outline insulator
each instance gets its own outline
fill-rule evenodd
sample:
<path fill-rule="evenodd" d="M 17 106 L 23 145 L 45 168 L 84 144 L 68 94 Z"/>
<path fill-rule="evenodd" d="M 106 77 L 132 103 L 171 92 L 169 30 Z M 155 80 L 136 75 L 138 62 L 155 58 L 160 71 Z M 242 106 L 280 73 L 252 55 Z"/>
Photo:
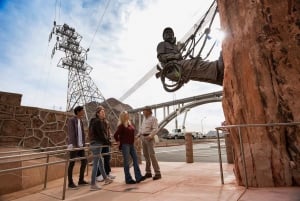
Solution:
<path fill-rule="evenodd" d="M 51 31 L 49 37 L 48 42 L 49 40 L 49 43 L 52 38 L 52 33 Z"/>
<path fill-rule="evenodd" d="M 64 29 L 68 29 L 70 27 L 66 24 L 64 24 L 63 27 Z"/>

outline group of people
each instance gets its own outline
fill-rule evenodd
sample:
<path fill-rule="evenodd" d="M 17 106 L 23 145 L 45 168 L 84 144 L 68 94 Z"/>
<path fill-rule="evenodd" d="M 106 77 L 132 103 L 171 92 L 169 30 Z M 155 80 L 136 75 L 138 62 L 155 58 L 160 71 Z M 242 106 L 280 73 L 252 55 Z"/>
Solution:
<path fill-rule="evenodd" d="M 123 160 L 125 179 L 125 184 L 133 184 L 138 183 L 152 177 L 154 180 L 161 179 L 161 172 L 155 155 L 154 146 L 154 137 L 157 133 L 158 129 L 157 119 L 152 115 L 152 111 L 150 107 L 145 107 L 143 111 L 144 119 L 139 133 L 136 136 L 136 130 L 130 120 L 129 115 L 126 111 L 120 113 L 117 129 L 113 136 L 118 144 L 119 148 L 123 155 Z M 182 76 L 192 80 L 222 85 L 224 74 L 224 66 L 221 53 L 219 59 L 211 62 L 202 60 L 200 57 L 189 59 L 183 59 L 172 28 L 168 27 L 163 30 L 163 41 L 158 44 L 157 49 L 157 57 L 160 63 L 163 68 L 169 65 L 179 65 L 182 70 Z M 111 184 L 115 176 L 110 174 L 110 133 L 109 124 L 105 116 L 105 109 L 101 106 L 96 109 L 95 117 L 91 119 L 89 126 L 89 132 L 90 148 L 93 153 L 93 168 L 91 178 L 91 190 L 97 190 L 101 188 L 97 186 L 96 181 L 104 181 L 105 184 Z M 84 110 L 82 106 L 77 106 L 74 110 L 75 116 L 68 121 L 68 128 L 70 156 L 70 161 L 68 169 L 68 187 L 76 190 L 77 186 L 73 180 L 72 175 L 75 162 L 73 159 L 76 157 L 82 157 L 79 178 L 78 185 L 86 185 L 89 183 L 84 180 L 84 174 L 87 162 L 84 149 L 82 149 L 85 145 L 85 135 L 81 118 L 84 118 Z M 143 153 L 146 162 L 145 171 L 145 175 L 142 175 L 139 167 L 137 155 L 134 145 L 135 138 L 139 137 L 142 141 Z M 168 72 L 167 77 L 172 80 L 176 80 L 178 75 L 175 70 Z M 135 181 L 130 173 L 130 158 L 132 158 L 135 177 Z M 154 175 L 152 175 L 151 168 L 151 163 L 154 170 Z"/>
<path fill-rule="evenodd" d="M 136 132 L 136 129 L 131 122 L 127 111 L 120 112 L 117 129 L 113 136 L 123 156 L 123 165 L 126 184 L 136 184 L 148 178 L 153 178 L 153 180 L 161 179 L 161 174 L 159 165 L 155 155 L 154 146 L 154 137 L 157 133 L 158 129 L 158 125 L 156 117 L 152 116 L 152 111 L 150 107 L 145 107 L 143 111 L 144 118 L 139 132 Z M 104 181 L 104 185 L 112 183 L 115 176 L 111 175 L 110 160 L 110 148 L 111 144 L 110 137 L 110 131 L 109 122 L 107 121 L 104 107 L 100 106 L 96 108 L 95 117 L 90 120 L 89 125 L 88 137 L 90 144 L 90 149 L 93 154 L 93 163 L 90 186 L 91 184 L 91 190 L 100 190 L 101 188 L 97 185 L 96 181 Z M 68 148 L 70 151 L 70 160 L 68 170 L 68 187 L 71 189 L 78 189 L 78 186 L 74 183 L 73 178 L 74 158 L 78 157 L 82 157 L 79 175 L 78 185 L 87 185 L 90 183 L 84 180 L 84 174 L 88 160 L 85 157 L 85 134 L 82 119 L 84 116 L 84 108 L 81 106 L 77 106 L 74 110 L 75 116 L 69 119 L 68 124 Z M 134 143 L 137 138 L 140 138 L 142 142 L 143 153 L 146 163 L 145 173 L 143 176 L 139 167 L 138 158 Z M 134 179 L 130 173 L 130 161 L 133 161 Z M 151 163 L 154 170 L 154 175 L 152 175 L 151 168 Z"/>

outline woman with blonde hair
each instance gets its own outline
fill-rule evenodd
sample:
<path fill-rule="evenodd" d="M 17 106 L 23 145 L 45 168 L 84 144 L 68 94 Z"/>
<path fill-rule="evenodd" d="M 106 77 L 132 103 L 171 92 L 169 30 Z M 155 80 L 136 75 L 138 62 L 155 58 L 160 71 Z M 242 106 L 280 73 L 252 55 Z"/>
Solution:
<path fill-rule="evenodd" d="M 127 111 L 120 112 L 117 130 L 114 135 L 115 140 L 119 143 L 119 148 L 122 152 L 123 156 L 123 163 L 125 178 L 125 183 L 128 184 L 133 184 L 138 183 L 144 180 L 145 180 L 145 178 L 141 173 L 138 162 L 138 159 L 134 145 L 135 132 L 135 128 L 131 123 L 129 119 L 129 115 Z M 130 173 L 130 157 L 132 158 L 134 170 L 135 178 L 136 180 L 133 179 Z"/>

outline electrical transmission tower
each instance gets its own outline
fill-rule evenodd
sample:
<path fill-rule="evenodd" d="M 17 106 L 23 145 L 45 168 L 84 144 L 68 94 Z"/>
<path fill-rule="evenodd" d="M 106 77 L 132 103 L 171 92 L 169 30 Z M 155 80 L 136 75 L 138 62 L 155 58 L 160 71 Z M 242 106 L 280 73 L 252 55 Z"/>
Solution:
<path fill-rule="evenodd" d="M 75 29 L 66 24 L 62 25 L 56 25 L 56 22 L 54 20 L 54 26 L 50 34 L 49 39 L 49 43 L 51 39 L 53 34 L 56 35 L 56 42 L 54 47 L 52 51 L 51 58 L 53 58 L 56 50 L 59 50 L 65 52 L 65 57 L 61 58 L 58 63 L 57 67 L 63 68 L 68 70 L 68 81 L 67 100 L 67 104 L 66 111 L 72 111 L 76 106 L 81 105 L 85 108 L 86 116 L 88 122 L 95 114 L 95 110 L 100 104 L 109 110 L 107 118 L 112 120 L 117 117 L 111 107 L 93 81 L 89 74 L 92 70 L 92 67 L 86 63 L 87 57 L 87 53 L 89 49 L 86 50 L 80 46 L 80 42 L 83 37 L 77 33 Z"/>

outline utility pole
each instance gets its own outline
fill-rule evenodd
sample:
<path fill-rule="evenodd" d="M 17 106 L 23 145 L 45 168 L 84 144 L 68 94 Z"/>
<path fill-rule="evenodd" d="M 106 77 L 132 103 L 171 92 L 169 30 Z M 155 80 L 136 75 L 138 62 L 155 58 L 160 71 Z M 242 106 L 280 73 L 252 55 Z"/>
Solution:
<path fill-rule="evenodd" d="M 201 121 L 202 134 L 204 135 L 203 122 L 203 121 L 206 117 L 206 116 L 202 118 Z"/>
<path fill-rule="evenodd" d="M 97 87 L 90 76 L 90 72 L 92 71 L 92 67 L 86 63 L 88 48 L 87 50 L 80 46 L 80 41 L 82 40 L 82 36 L 75 31 L 75 29 L 66 24 L 61 25 L 57 25 L 54 20 L 54 26 L 50 34 L 49 39 L 49 43 L 53 35 L 56 35 L 56 43 L 52 51 L 51 58 L 53 58 L 56 50 L 59 50 L 65 52 L 65 57 L 61 58 L 58 63 L 57 67 L 63 68 L 68 70 L 68 81 L 67 98 L 67 102 L 66 111 L 72 111 L 76 106 L 81 105 L 85 108 L 87 123 L 95 113 L 95 109 L 100 104 L 109 109 L 107 117 L 108 119 L 112 119 L 117 118 L 111 107 L 107 102 L 101 92 Z"/>

